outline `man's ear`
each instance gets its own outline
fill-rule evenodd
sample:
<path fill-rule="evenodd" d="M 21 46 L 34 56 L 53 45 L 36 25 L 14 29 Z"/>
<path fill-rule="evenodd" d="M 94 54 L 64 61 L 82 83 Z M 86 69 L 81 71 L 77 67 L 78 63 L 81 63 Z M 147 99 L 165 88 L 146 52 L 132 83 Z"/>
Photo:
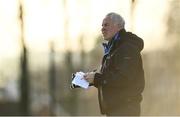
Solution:
<path fill-rule="evenodd" d="M 119 23 L 116 24 L 118 31 L 120 31 L 122 29 Z"/>

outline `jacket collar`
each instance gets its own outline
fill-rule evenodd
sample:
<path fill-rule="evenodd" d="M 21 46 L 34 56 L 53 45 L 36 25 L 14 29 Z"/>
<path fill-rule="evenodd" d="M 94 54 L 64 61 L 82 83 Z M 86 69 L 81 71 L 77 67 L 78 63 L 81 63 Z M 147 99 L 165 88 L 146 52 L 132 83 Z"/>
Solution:
<path fill-rule="evenodd" d="M 123 37 L 126 31 L 125 29 L 121 29 L 120 31 L 115 34 L 111 40 L 107 43 L 102 43 L 102 44 L 104 48 L 104 55 L 105 55 L 109 54 L 113 49 L 114 51 L 114 47 L 115 49 L 119 44 L 120 41 L 121 43 L 120 39 L 121 41 L 121 37 Z"/>

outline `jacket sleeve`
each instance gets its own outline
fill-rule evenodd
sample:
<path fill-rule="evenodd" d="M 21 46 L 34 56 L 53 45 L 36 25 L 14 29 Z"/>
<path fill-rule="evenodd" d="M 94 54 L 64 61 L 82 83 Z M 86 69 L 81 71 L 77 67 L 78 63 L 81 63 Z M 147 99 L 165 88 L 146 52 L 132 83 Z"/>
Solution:
<path fill-rule="evenodd" d="M 97 88 L 100 85 L 104 85 L 112 87 L 126 87 L 131 84 L 128 82 L 132 82 L 137 74 L 139 69 L 138 66 L 138 53 L 136 52 L 134 52 L 129 49 L 123 48 L 124 49 L 119 49 L 118 53 L 113 56 L 112 59 L 112 63 L 109 67 L 111 68 L 102 74 L 98 73 L 95 74 L 94 84 Z"/>

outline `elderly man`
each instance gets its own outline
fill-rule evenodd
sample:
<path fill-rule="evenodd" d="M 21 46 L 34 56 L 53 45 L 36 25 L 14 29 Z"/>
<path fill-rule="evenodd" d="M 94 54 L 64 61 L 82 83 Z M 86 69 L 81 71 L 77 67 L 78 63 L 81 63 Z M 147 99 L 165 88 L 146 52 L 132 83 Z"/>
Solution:
<path fill-rule="evenodd" d="M 141 51 L 143 48 L 143 40 L 134 34 L 130 32 L 126 32 L 124 27 L 125 23 L 124 19 L 117 13 L 108 13 L 102 23 L 102 32 L 104 39 L 109 42 L 107 44 L 103 43 L 104 49 L 104 56 L 102 60 L 102 65 L 100 71 L 93 72 L 89 72 L 84 75 L 84 79 L 86 79 L 89 83 L 94 84 L 94 86 L 98 88 L 98 95 L 101 112 L 102 114 L 106 114 L 108 116 L 140 116 L 140 104 L 142 100 L 142 92 L 144 89 L 144 74 L 141 56 Z"/>

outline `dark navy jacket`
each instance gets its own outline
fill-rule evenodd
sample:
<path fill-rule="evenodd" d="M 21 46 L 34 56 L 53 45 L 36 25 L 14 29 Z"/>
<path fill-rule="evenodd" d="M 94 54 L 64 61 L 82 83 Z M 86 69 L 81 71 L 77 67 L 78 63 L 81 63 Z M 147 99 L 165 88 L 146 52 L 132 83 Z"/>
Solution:
<path fill-rule="evenodd" d="M 141 56 L 141 53 L 140 53 L 143 48 L 144 44 L 142 39 L 135 35 L 130 32 L 126 32 L 125 29 L 123 29 L 119 31 L 119 38 L 112 42 L 113 44 L 108 54 L 104 55 L 102 62 L 101 73 L 96 73 L 95 75 L 94 84 L 98 89 L 98 93 L 101 111 L 102 113 L 106 113 L 106 112 L 115 108 L 117 108 L 124 103 L 128 102 L 136 103 L 140 103 L 142 99 L 142 95 L 141 94 L 144 89 L 144 74 Z"/>

